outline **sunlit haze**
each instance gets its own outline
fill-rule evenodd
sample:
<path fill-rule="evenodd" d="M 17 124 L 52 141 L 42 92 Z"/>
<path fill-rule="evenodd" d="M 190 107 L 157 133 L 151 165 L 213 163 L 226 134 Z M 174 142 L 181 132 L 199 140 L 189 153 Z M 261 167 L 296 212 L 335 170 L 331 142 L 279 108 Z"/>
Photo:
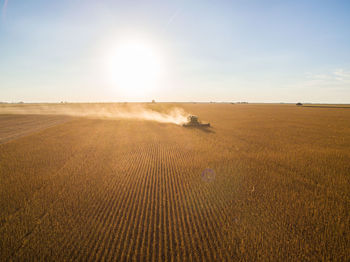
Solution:
<path fill-rule="evenodd" d="M 289 102 L 350 103 L 350 1 L 146 1 L 114 1 L 110 0 L 92 1 L 49 1 L 37 0 L 29 1 L 1 0 L 0 41 L 0 102 L 57 102 L 61 101 L 76 102 L 151 101 L 210 101 Z"/>

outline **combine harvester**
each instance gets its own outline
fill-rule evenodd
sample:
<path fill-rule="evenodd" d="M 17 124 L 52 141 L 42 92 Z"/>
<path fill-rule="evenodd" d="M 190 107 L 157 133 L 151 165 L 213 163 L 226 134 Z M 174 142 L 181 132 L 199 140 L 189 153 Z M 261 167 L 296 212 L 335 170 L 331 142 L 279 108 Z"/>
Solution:
<path fill-rule="evenodd" d="M 188 121 L 188 122 L 182 125 L 185 127 L 210 127 L 210 123 L 202 123 L 198 121 L 198 117 L 193 115 L 191 115 L 187 117 Z"/>

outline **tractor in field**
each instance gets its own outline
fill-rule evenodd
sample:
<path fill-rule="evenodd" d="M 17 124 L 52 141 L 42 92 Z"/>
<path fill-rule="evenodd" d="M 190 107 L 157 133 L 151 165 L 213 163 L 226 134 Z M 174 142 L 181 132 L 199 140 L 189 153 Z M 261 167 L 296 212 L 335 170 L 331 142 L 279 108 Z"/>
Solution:
<path fill-rule="evenodd" d="M 210 123 L 200 123 L 202 122 L 198 121 L 198 117 L 193 115 L 191 115 L 187 117 L 188 121 L 188 122 L 182 125 L 185 127 L 210 127 Z"/>

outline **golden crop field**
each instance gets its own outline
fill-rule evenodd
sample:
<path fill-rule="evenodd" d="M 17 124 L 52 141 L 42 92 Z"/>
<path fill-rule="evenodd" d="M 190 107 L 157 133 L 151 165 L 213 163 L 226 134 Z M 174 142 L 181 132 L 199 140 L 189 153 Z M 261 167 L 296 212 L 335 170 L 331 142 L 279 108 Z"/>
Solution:
<path fill-rule="evenodd" d="M 260 104 L 161 104 L 149 105 L 150 109 L 161 111 L 168 107 L 176 106 L 211 123 L 212 127 L 207 129 L 185 128 L 180 125 L 135 119 L 121 119 L 74 117 L 67 121 L 0 143 L 0 261 L 62 261 L 67 260 L 90 261 L 289 261 L 350 261 L 350 109 L 344 108 L 298 107 L 294 105 Z M 4 113 L 0 119 L 19 117 Z"/>

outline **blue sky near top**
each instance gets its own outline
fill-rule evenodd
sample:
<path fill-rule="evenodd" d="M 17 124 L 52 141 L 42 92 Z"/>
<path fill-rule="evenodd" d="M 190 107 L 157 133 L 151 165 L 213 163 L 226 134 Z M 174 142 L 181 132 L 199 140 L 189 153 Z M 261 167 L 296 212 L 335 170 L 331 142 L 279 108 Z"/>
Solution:
<path fill-rule="evenodd" d="M 350 103 L 350 1 L 162 1 L 112 1 L 72 0 L 52 1 L 36 0 L 30 1 L 0 0 L 1 7 L 0 34 L 0 101 L 55 102 L 63 100 L 83 102 L 88 101 L 147 101 L 154 99 L 161 101 L 240 101 L 263 102 L 311 102 Z M 104 62 L 113 52 L 113 46 L 118 46 L 119 39 L 127 39 L 129 35 L 136 36 L 141 43 L 145 38 L 160 53 L 164 62 L 164 72 L 155 89 L 142 90 L 142 84 L 130 92 L 124 92 L 125 87 L 110 81 L 105 71 L 110 73 Z"/>

